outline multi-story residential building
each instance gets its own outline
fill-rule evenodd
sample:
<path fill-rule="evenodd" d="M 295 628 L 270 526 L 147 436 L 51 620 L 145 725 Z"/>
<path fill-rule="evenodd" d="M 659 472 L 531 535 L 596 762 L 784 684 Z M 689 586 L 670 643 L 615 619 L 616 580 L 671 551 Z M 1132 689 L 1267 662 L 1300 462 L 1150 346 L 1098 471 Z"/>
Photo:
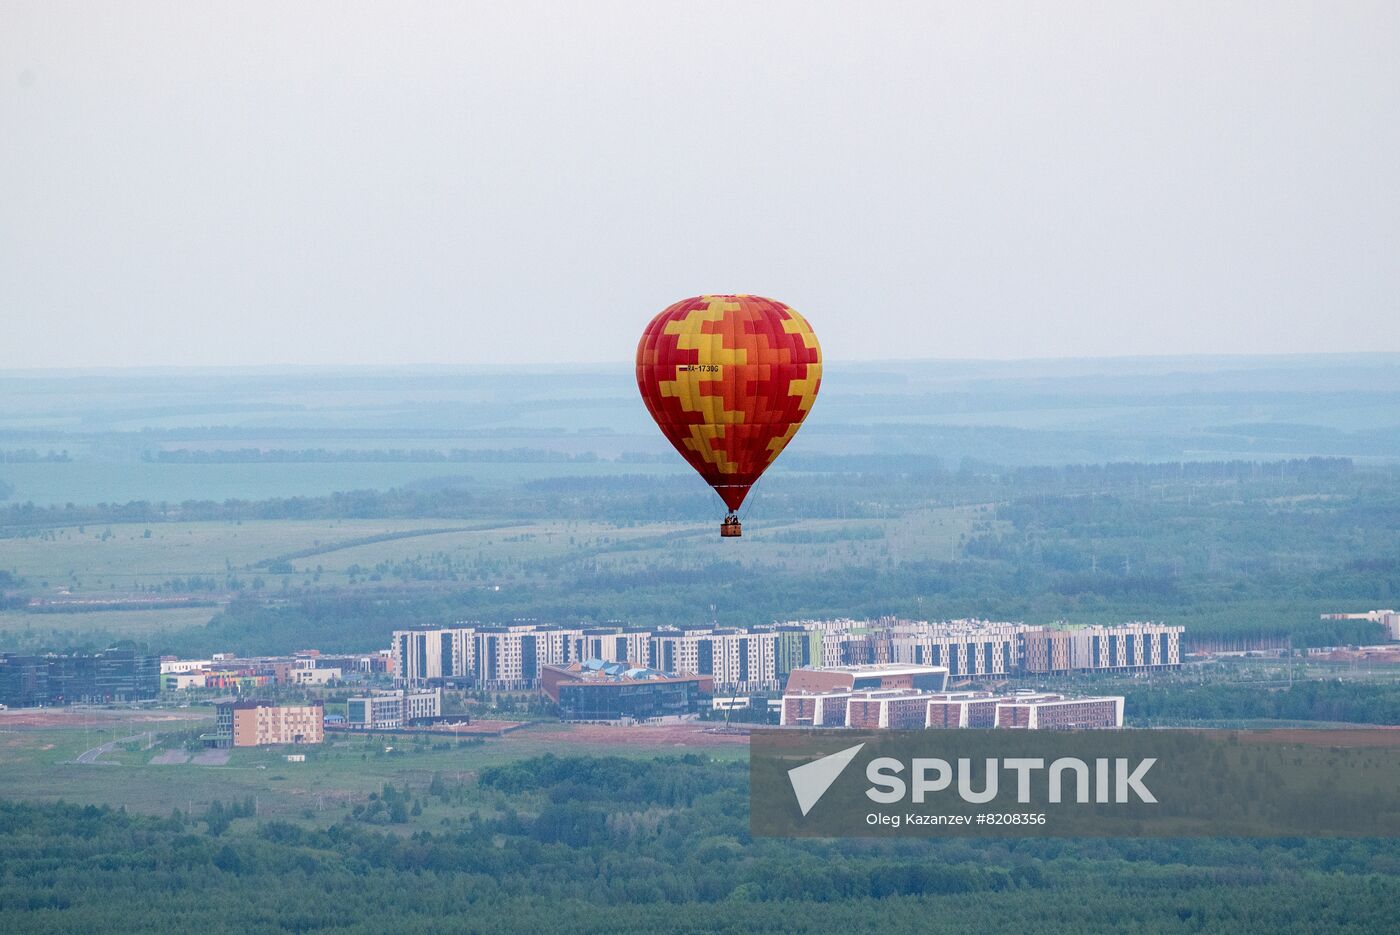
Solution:
<path fill-rule="evenodd" d="M 823 631 L 794 625 L 783 625 L 773 629 L 776 635 L 775 654 L 777 679 L 784 682 L 792 671 L 798 668 L 823 665 Z"/>
<path fill-rule="evenodd" d="M 1070 633 L 1065 630 L 1047 630 L 1040 628 L 1023 633 L 1022 638 L 1024 652 L 1022 669 L 1031 673 L 1046 673 L 1067 672 L 1070 668 Z"/>
<path fill-rule="evenodd" d="M 390 650 L 394 675 L 398 683 L 411 685 L 458 679 L 469 681 L 475 679 L 475 628 L 458 626 L 450 628 L 398 631 L 394 632 Z"/>
<path fill-rule="evenodd" d="M 1184 627 L 1144 622 L 1136 622 L 1111 626 L 1093 625 L 1062 629 L 1046 628 L 1027 629 L 1024 635 L 1024 672 L 1038 674 L 1083 671 L 1142 670 L 1180 666 L 1181 657 L 1181 637 Z"/>
<path fill-rule="evenodd" d="M 538 680 L 541 666 L 578 661 L 585 640 L 583 629 L 529 623 L 483 627 L 461 626 L 441 629 L 396 631 L 390 644 L 395 678 L 400 685 L 415 685 L 444 682 L 459 682 L 489 689 L 514 690 L 533 688 Z M 636 637 L 628 636 L 628 642 L 635 642 Z"/>
<path fill-rule="evenodd" d="M 649 628 L 613 626 L 586 629 L 581 632 L 578 643 L 578 652 L 574 655 L 579 659 L 596 659 L 608 662 L 633 662 L 640 665 L 651 665 L 651 639 L 653 631 Z"/>
<path fill-rule="evenodd" d="M 1005 676 L 1015 672 L 1021 661 L 1020 642 L 1025 628 L 1018 624 L 968 620 L 961 620 L 934 625 L 901 623 L 888 628 L 892 660 L 903 663 L 945 666 L 952 677 Z"/>
<path fill-rule="evenodd" d="M 301 706 L 277 706 L 269 702 L 228 700 L 216 704 L 216 731 L 204 738 L 208 745 L 240 747 L 299 744 L 318 744 L 324 741 L 324 710 L 320 703 Z"/>
<path fill-rule="evenodd" d="M 478 628 L 475 633 L 476 685 L 488 689 L 511 690 L 534 688 L 538 683 L 542 665 L 564 665 L 577 660 L 583 636 L 583 629 L 525 624 L 508 626 Z"/>
<path fill-rule="evenodd" d="M 998 679 L 1025 673 L 1045 674 L 1090 669 L 1134 671 L 1180 664 L 1182 628 L 1149 623 L 1069 628 L 1049 628 L 969 619 L 937 623 L 886 620 L 801 621 L 742 628 L 651 629 L 611 626 L 583 629 L 528 623 L 493 626 L 468 626 L 395 632 L 389 652 L 398 684 L 412 685 L 459 682 L 487 689 L 514 690 L 535 687 L 544 665 L 565 666 L 586 658 L 632 662 L 668 672 L 711 677 L 718 691 L 766 691 L 778 688 L 799 668 L 892 664 L 944 667 L 952 678 Z"/>
<path fill-rule="evenodd" d="M 820 665 L 825 668 L 829 668 L 847 664 L 854 654 L 848 649 L 848 644 L 856 640 L 855 636 L 849 632 L 843 631 L 827 631 L 822 633 L 822 653 Z"/>
<path fill-rule="evenodd" d="M 780 684 L 777 672 L 779 633 L 768 629 L 758 630 L 721 628 L 713 629 L 658 631 L 651 638 L 651 657 L 662 671 L 712 677 L 717 690 L 759 691 L 776 689 Z"/>

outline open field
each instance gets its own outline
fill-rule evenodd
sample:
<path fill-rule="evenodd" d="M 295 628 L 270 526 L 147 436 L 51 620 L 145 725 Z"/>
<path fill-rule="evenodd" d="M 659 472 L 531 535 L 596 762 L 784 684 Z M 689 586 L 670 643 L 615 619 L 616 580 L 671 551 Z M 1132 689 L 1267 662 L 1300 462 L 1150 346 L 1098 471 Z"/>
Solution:
<path fill-rule="evenodd" d="M 228 574 L 254 572 L 256 564 L 298 552 L 333 549 L 337 544 L 377 536 L 407 533 L 427 534 L 436 529 L 459 528 L 466 524 L 443 521 L 403 520 L 291 520 L 202 522 L 59 527 L 34 536 L 0 540 L 4 567 L 42 586 L 77 591 L 127 591 L 142 587 L 159 586 L 175 579 L 215 578 L 221 592 Z M 295 560 L 294 567 L 313 570 L 320 560 Z"/>
<path fill-rule="evenodd" d="M 0 611 L 0 650 L 16 645 L 29 646 L 51 645 L 60 647 L 88 643 L 88 638 L 150 640 L 183 629 L 205 625 L 218 610 L 219 606 L 179 607 L 139 610 L 101 610 L 86 612 L 29 613 L 22 611 Z"/>
<path fill-rule="evenodd" d="M 773 521 L 751 518 L 742 543 L 719 540 L 713 522 L 611 524 L 604 522 L 468 522 L 445 520 L 264 520 L 70 526 L 44 530 L 41 534 L 0 540 L 0 566 L 44 590 L 90 595 L 158 587 L 182 593 L 227 594 L 231 584 L 274 593 L 286 579 L 291 587 L 345 587 L 364 582 L 431 580 L 453 580 L 469 586 L 529 577 L 534 563 L 584 558 L 596 560 L 598 568 L 623 571 L 641 567 L 702 565 L 723 560 L 796 570 L 952 557 L 975 524 L 994 525 L 984 506 L 922 510 L 890 519 Z"/>
<path fill-rule="evenodd" d="M 324 826 L 338 820 L 389 783 L 422 794 L 436 773 L 449 782 L 462 782 L 483 768 L 539 755 L 595 754 L 640 757 L 699 753 L 708 759 L 745 760 L 748 752 L 747 736 L 712 734 L 701 724 L 631 729 L 549 724 L 479 741 L 429 734 L 424 744 L 407 735 L 335 735 L 324 746 L 296 750 L 308 754 L 304 763 L 288 763 L 283 756 L 290 748 L 234 749 L 224 765 L 202 765 L 186 758 L 183 742 L 213 724 L 209 708 L 124 710 L 74 708 L 0 712 L 0 799 L 122 805 L 138 813 L 167 814 L 174 808 L 202 813 L 214 799 L 227 803 L 256 798 L 258 815 Z M 155 745 L 144 739 L 116 746 L 89 764 L 75 761 L 101 744 L 152 731 Z M 410 831 L 437 825 L 448 811 L 433 805 L 406 827 Z"/>
<path fill-rule="evenodd" d="M 977 506 L 924 509 L 891 518 L 776 520 L 765 521 L 759 504 L 745 516 L 744 539 L 754 544 L 748 549 L 714 535 L 714 523 L 692 524 L 671 529 L 655 525 L 635 527 L 652 533 L 596 550 L 597 567 L 621 573 L 667 565 L 675 567 L 701 567 L 718 561 L 735 561 L 749 568 L 773 568 L 796 572 L 818 572 L 853 566 L 886 566 L 904 561 L 949 560 L 957 557 L 967 536 L 979 523 L 990 529 L 997 526 L 986 507 Z"/>

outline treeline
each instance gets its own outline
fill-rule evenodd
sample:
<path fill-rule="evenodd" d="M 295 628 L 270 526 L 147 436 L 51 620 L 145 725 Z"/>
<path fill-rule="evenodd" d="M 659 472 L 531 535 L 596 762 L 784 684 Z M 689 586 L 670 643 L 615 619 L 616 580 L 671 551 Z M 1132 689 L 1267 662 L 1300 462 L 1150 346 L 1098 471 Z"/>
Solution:
<path fill-rule="evenodd" d="M 30 464 L 35 463 L 66 463 L 72 460 L 67 450 L 55 451 L 51 449 L 45 452 L 30 448 L 22 449 L 0 449 L 0 463 Z M 0 498 L 3 498 L 3 484 L 0 484 Z"/>
<path fill-rule="evenodd" d="M 455 518 L 481 515 L 483 500 L 457 488 L 428 491 L 395 488 L 387 491 L 359 490 L 318 497 L 275 498 L 253 501 L 232 499 L 223 501 L 189 500 L 178 503 L 138 501 L 115 504 L 38 506 L 30 502 L 12 505 L 0 510 L 0 534 L 8 526 L 11 535 L 19 534 L 24 528 L 109 523 L 147 523 L 208 521 L 402 518 L 425 516 Z"/>
<path fill-rule="evenodd" d="M 272 449 L 252 448 L 230 449 L 182 449 L 144 450 L 142 460 L 161 463 L 330 463 L 389 462 L 440 463 L 594 463 L 601 460 L 595 452 L 571 453 L 535 448 L 489 449 L 330 449 L 321 448 L 299 449 Z"/>
<path fill-rule="evenodd" d="M 1125 690 L 1125 707 L 1135 724 L 1170 721 L 1268 719 L 1369 724 L 1400 726 L 1400 684 L 1389 682 L 1329 680 L 1298 680 L 1287 686 L 1263 686 L 1246 683 L 1189 685 L 1176 683 L 1168 687 L 1147 687 Z"/>
<path fill-rule="evenodd" d="M 902 563 L 891 568 L 839 567 L 819 573 L 771 568 L 755 570 L 737 562 L 708 562 L 689 566 L 658 565 L 627 571 L 579 569 L 514 587 L 467 586 L 416 597 L 387 589 L 345 594 L 305 595 L 269 606 L 248 598 L 233 602 L 205 626 L 163 635 L 157 651 L 193 655 L 226 650 L 253 654 L 295 651 L 309 644 L 363 652 L 386 646 L 391 631 L 410 626 L 439 626 L 450 620 L 508 621 L 523 617 L 561 623 L 601 624 L 618 620 L 641 626 L 718 624 L 732 626 L 802 618 L 903 616 L 945 620 L 967 617 L 1047 623 L 1060 619 L 1103 623 L 1148 618 L 1186 625 L 1188 636 L 1286 636 L 1298 647 L 1382 642 L 1384 629 L 1366 621 L 1319 620 L 1319 614 L 1343 604 L 1349 607 L 1389 606 L 1383 595 L 1400 595 L 1400 564 L 1376 571 L 1327 570 L 1298 576 L 1283 572 L 1238 579 L 1225 575 L 1182 582 L 1170 577 L 1042 574 L 999 563 L 951 562 Z"/>
<path fill-rule="evenodd" d="M 845 473 L 849 474 L 912 475 L 934 482 L 956 483 L 987 479 L 1011 487 L 1102 489 L 1160 483 L 1241 482 L 1273 478 L 1300 481 L 1336 480 L 1350 475 L 1356 470 L 1352 459 L 1341 457 L 1317 457 L 1268 461 L 1173 461 L 1152 463 L 1123 461 L 1105 463 L 1032 466 L 1006 466 L 969 458 L 962 459 L 955 468 L 948 466 L 941 459 L 920 454 L 875 454 L 841 455 L 788 453 L 780 464 L 784 470 Z"/>
<path fill-rule="evenodd" d="M 1032 502 L 1050 496 L 1113 490 L 1130 499 L 1157 499 L 1167 504 L 1192 503 L 1200 490 L 1203 502 L 1228 500 L 1246 489 L 1253 498 L 1339 494 L 1354 497 L 1361 491 L 1392 491 L 1397 472 L 1387 469 L 1357 470 L 1348 459 L 1312 459 L 1263 463 L 1229 462 L 1106 465 L 1008 469 L 989 465 L 948 472 L 934 461 L 915 471 L 841 471 L 842 458 L 822 458 L 825 469 L 816 473 L 783 472 L 782 482 L 756 487 L 749 506 L 770 520 L 889 518 L 915 508 L 1017 500 Z M 228 520 L 420 518 L 477 519 L 597 519 L 627 523 L 691 518 L 715 512 L 714 493 L 697 478 L 685 472 L 671 475 L 644 474 L 538 479 L 486 495 L 469 489 L 470 479 L 445 478 L 382 491 L 358 490 L 324 496 L 222 501 L 190 500 L 177 503 L 145 501 L 54 506 L 19 503 L 0 509 L 0 529 L 80 524 Z M 490 461 L 496 454 L 474 451 L 466 454 Z M 588 458 L 541 451 L 540 457 Z"/>
<path fill-rule="evenodd" d="M 0 931 L 44 932 L 188 930 L 215 918 L 236 918 L 241 932 L 658 932 L 929 931 L 1133 932 L 1387 930 L 1400 895 L 1400 843 L 1390 840 L 1067 840 L 1063 839 L 813 840 L 754 839 L 748 833 L 746 768 L 691 755 L 679 758 L 541 757 L 483 771 L 478 781 L 448 782 L 436 775 L 426 789 L 387 789 L 375 798 L 394 834 L 350 816 L 326 827 L 248 817 L 248 803 L 210 809 L 202 816 L 145 817 L 110 808 L 0 803 Z"/>

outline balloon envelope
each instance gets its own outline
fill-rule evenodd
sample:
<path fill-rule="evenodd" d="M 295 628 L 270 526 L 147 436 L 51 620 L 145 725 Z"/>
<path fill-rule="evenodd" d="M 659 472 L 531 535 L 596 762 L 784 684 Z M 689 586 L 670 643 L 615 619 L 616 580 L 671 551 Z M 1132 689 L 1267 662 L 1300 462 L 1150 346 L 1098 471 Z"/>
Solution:
<path fill-rule="evenodd" d="M 648 324 L 637 349 L 636 372 L 639 390 L 653 418 L 676 449 L 719 494 L 731 511 L 736 511 L 755 482 L 792 439 L 815 400 L 821 380 L 821 351 L 815 335 L 805 318 L 784 304 L 770 299 L 744 295 L 706 295 L 683 300 L 665 309 Z"/>

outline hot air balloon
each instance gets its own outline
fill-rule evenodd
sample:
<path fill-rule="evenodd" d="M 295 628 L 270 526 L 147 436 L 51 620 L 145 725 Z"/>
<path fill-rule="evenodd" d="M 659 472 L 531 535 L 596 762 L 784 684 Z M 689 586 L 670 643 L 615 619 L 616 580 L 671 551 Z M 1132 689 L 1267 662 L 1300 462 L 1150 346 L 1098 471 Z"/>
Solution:
<path fill-rule="evenodd" d="M 636 359 L 637 383 L 645 404 L 667 439 L 724 501 L 729 511 L 721 527 L 721 536 L 736 537 L 743 533 L 737 513 L 749 490 L 793 438 L 814 401 L 821 383 L 821 349 L 811 327 L 801 315 L 779 301 L 748 295 L 705 295 L 678 301 L 652 319 L 639 342 Z"/>

